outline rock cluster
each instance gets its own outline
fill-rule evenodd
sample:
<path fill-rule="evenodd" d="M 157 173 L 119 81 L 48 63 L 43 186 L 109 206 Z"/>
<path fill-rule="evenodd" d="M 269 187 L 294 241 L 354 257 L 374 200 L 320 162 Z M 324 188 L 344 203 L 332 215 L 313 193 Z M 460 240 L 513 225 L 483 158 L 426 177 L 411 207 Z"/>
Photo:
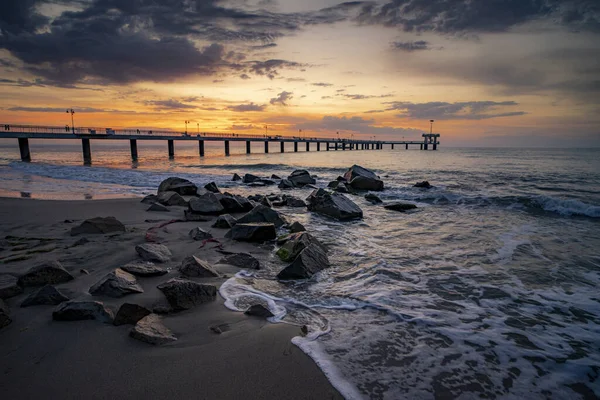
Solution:
<path fill-rule="evenodd" d="M 351 200 L 342 194 L 336 193 L 331 193 L 323 189 L 315 189 L 307 199 L 309 210 L 325 215 L 338 220 L 348 220 L 362 218 L 363 214 L 362 210 Z"/>

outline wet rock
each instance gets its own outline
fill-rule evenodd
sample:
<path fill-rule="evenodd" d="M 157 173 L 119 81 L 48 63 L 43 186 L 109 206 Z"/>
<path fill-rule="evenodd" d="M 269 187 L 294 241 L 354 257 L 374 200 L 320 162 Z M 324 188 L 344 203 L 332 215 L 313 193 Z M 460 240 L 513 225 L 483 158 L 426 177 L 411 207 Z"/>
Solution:
<path fill-rule="evenodd" d="M 290 265 L 285 268 L 277 275 L 278 279 L 285 280 L 289 280 L 304 279 L 312 277 L 316 273 L 322 270 L 330 267 L 330 263 L 326 254 L 321 247 L 312 244 L 302 250 Z"/>
<path fill-rule="evenodd" d="M 240 202 L 236 197 L 223 195 L 219 197 L 218 196 L 220 204 L 224 207 L 225 212 L 232 213 L 238 213 L 247 211 L 246 209 Z"/>
<path fill-rule="evenodd" d="M 193 281 L 179 278 L 174 278 L 157 286 L 158 289 L 161 290 L 166 297 L 173 310 L 182 310 L 189 309 L 197 305 L 211 301 L 216 298 L 217 288 L 213 285 L 201 284 Z"/>
<path fill-rule="evenodd" d="M 245 215 L 238 219 L 238 224 L 255 223 L 265 222 L 268 223 L 272 223 L 278 228 L 284 225 L 285 221 L 278 212 L 264 205 L 260 204 L 255 207 Z"/>
<path fill-rule="evenodd" d="M 135 261 L 127 264 L 121 267 L 121 269 L 131 274 L 142 277 L 148 277 L 159 276 L 167 274 L 169 272 L 165 269 L 157 266 L 151 262 L 143 262 Z"/>
<path fill-rule="evenodd" d="M 184 207 L 188 205 L 187 201 L 179 194 L 173 191 L 169 191 L 165 192 L 161 192 L 158 196 L 158 202 L 163 205 L 168 206 L 184 206 Z"/>
<path fill-rule="evenodd" d="M 220 276 L 218 272 L 207 262 L 197 257 L 192 255 L 183 259 L 179 271 L 184 275 L 190 277 L 216 277 Z"/>
<path fill-rule="evenodd" d="M 145 211 L 169 212 L 170 211 L 167 207 L 159 203 L 154 203 Z"/>
<path fill-rule="evenodd" d="M 210 220 L 211 219 L 208 219 L 204 216 L 200 214 L 195 214 L 191 212 L 188 210 L 184 210 L 184 214 L 186 221 L 202 222 L 206 222 Z"/>
<path fill-rule="evenodd" d="M 89 275 L 89 271 L 86 269 L 80 269 L 80 273 L 85 275 Z"/>
<path fill-rule="evenodd" d="M 275 316 L 274 315 L 270 310 L 263 305 L 261 304 L 255 304 L 251 306 L 244 312 L 246 315 L 259 317 L 263 318 L 267 318 Z"/>
<path fill-rule="evenodd" d="M 208 191 L 214 193 L 220 193 L 220 190 L 215 182 L 211 182 L 207 184 L 203 187 Z"/>
<path fill-rule="evenodd" d="M 143 243 L 145 244 L 136 245 L 135 249 L 142 259 L 146 261 L 156 262 L 163 263 L 168 261 L 171 259 L 172 255 L 171 251 L 164 245 L 153 243 Z"/>
<path fill-rule="evenodd" d="M 417 208 L 417 206 L 413 204 L 409 203 L 395 202 L 396 203 L 392 203 L 384 205 L 384 208 L 390 210 L 396 211 L 403 212 Z"/>
<path fill-rule="evenodd" d="M 79 239 L 71 246 L 74 247 L 80 246 L 86 244 L 90 242 L 86 237 L 83 237 Z"/>
<path fill-rule="evenodd" d="M 261 178 L 252 174 L 248 174 L 248 173 L 244 175 L 243 180 L 242 178 L 243 183 L 252 183 L 260 180 Z"/>
<path fill-rule="evenodd" d="M 130 337 L 140 341 L 154 345 L 163 345 L 177 340 L 173 333 L 163 324 L 161 318 L 155 314 L 150 314 L 138 321 L 134 328 L 130 332 Z"/>
<path fill-rule="evenodd" d="M 303 200 L 293 196 L 285 195 L 284 194 L 283 198 L 288 207 L 306 207 L 306 203 Z"/>
<path fill-rule="evenodd" d="M 255 181 L 253 182 L 248 184 L 248 186 L 253 187 L 263 187 L 267 185 L 263 182 L 259 181 Z"/>
<path fill-rule="evenodd" d="M 286 201 L 282 200 L 278 200 L 276 201 L 272 201 L 271 203 L 273 207 L 282 207 L 287 205 Z"/>
<path fill-rule="evenodd" d="M 341 182 L 347 182 L 347 179 L 345 177 L 339 176 L 336 179 L 336 181 Z"/>
<path fill-rule="evenodd" d="M 52 285 L 46 285 L 30 295 L 21 303 L 21 307 L 26 307 L 38 305 L 57 305 L 63 302 L 71 300 L 67 296 L 62 293 Z"/>
<path fill-rule="evenodd" d="M 332 189 L 336 189 L 340 183 L 339 181 L 331 181 L 329 182 L 327 187 Z"/>
<path fill-rule="evenodd" d="M 209 192 L 199 197 L 194 198 L 190 199 L 189 204 L 189 211 L 196 214 L 207 215 L 217 215 L 222 213 L 224 209 L 219 200 L 214 194 Z"/>
<path fill-rule="evenodd" d="M 262 179 L 262 178 L 258 181 L 252 183 L 258 183 L 258 182 L 262 183 L 267 186 L 274 185 L 277 183 L 272 180 L 268 179 Z"/>
<path fill-rule="evenodd" d="M 232 181 L 239 181 L 243 179 L 236 173 L 234 173 L 232 179 Z"/>
<path fill-rule="evenodd" d="M 10 312 L 8 307 L 1 298 L 0 301 L 0 329 L 12 323 L 12 319 L 10 317 Z"/>
<path fill-rule="evenodd" d="M 265 196 L 257 194 L 256 195 L 252 195 L 248 196 L 248 199 L 255 202 L 260 203 Z"/>
<path fill-rule="evenodd" d="M 271 177 L 271 179 L 279 180 L 283 179 L 282 178 L 275 174 L 272 174 Z"/>
<path fill-rule="evenodd" d="M 275 239 L 276 237 L 276 232 L 275 225 L 272 223 L 261 222 L 249 223 L 242 223 L 238 222 L 225 236 L 234 240 L 252 242 L 262 242 Z"/>
<path fill-rule="evenodd" d="M 316 180 L 310 176 L 309 172 L 305 170 L 295 170 L 289 175 L 287 179 L 291 182 L 297 187 L 302 187 L 308 184 L 315 184 Z"/>
<path fill-rule="evenodd" d="M 334 190 L 339 193 L 350 193 L 350 191 L 347 185 L 343 183 L 339 183 Z"/>
<path fill-rule="evenodd" d="M 260 262 L 254 257 L 249 254 L 245 253 L 237 253 L 235 254 L 231 254 L 224 257 L 216 263 L 221 264 L 231 265 L 243 269 L 249 269 L 260 270 Z"/>
<path fill-rule="evenodd" d="M 307 199 L 308 203 L 308 210 L 316 212 L 333 218 L 339 220 L 349 220 L 363 217 L 363 212 L 355 203 L 342 194 L 336 193 L 332 194 L 322 189 L 315 189 Z"/>
<path fill-rule="evenodd" d="M 383 202 L 377 195 L 370 193 L 364 196 L 365 199 L 373 204 L 378 204 Z"/>
<path fill-rule="evenodd" d="M 57 306 L 57 307 L 52 314 L 53 320 L 59 321 L 96 320 L 107 323 L 112 323 L 113 319 L 113 313 L 109 308 L 105 307 L 103 303 L 98 301 L 67 301 L 69 302 L 64 302 Z"/>
<path fill-rule="evenodd" d="M 269 197 L 263 196 L 260 202 L 260 204 L 261 204 L 267 207 L 272 208 L 272 206 L 273 206 L 271 202 L 268 198 Z"/>
<path fill-rule="evenodd" d="M 188 195 L 192 196 L 196 194 L 198 188 L 193 183 L 186 179 L 175 177 L 170 177 L 161 182 L 158 188 L 158 193 L 173 191 L 181 195 Z"/>
<path fill-rule="evenodd" d="M 380 191 L 384 189 L 384 185 L 377 175 L 372 171 L 357 165 L 353 165 L 344 175 L 346 181 L 350 182 L 350 186 L 354 189 L 359 190 L 365 190 Z"/>
<path fill-rule="evenodd" d="M 295 233 L 306 231 L 305 227 L 300 223 L 296 221 L 292 223 L 289 227 L 290 232 Z"/>
<path fill-rule="evenodd" d="M 136 278 L 131 274 L 119 268 L 118 268 L 106 275 L 89 289 L 89 293 L 94 296 L 105 296 L 118 298 L 130 294 L 143 293 L 143 289 L 137 282 Z"/>
<path fill-rule="evenodd" d="M 282 179 L 279 184 L 278 187 L 281 189 L 291 189 L 295 188 L 293 182 L 287 179 Z"/>
<path fill-rule="evenodd" d="M 318 247 L 323 253 L 327 253 L 327 249 L 313 236 L 305 231 L 288 235 L 285 242 L 276 254 L 282 261 L 292 261 L 307 247 L 312 245 Z"/>
<path fill-rule="evenodd" d="M 126 230 L 124 225 L 114 217 L 98 217 L 86 220 L 82 224 L 71 229 L 71 236 L 82 234 L 103 234 L 115 232 L 125 232 Z"/>
<path fill-rule="evenodd" d="M 418 182 L 413 186 L 415 187 L 428 189 L 434 187 L 427 181 L 421 181 L 423 182 Z"/>
<path fill-rule="evenodd" d="M 213 224 L 212 227 L 222 229 L 229 229 L 233 227 L 237 222 L 237 219 L 232 216 L 229 214 L 225 214 L 220 216 L 219 216 Z"/>
<path fill-rule="evenodd" d="M 152 194 L 144 197 L 141 201 L 141 203 L 148 204 L 152 204 L 158 201 L 158 196 Z"/>
<path fill-rule="evenodd" d="M 17 295 L 22 293 L 23 289 L 19 282 L 18 278 L 12 275 L 6 274 L 0 274 L 0 299 L 6 299 Z"/>
<path fill-rule="evenodd" d="M 53 261 L 40 264 L 31 268 L 23 275 L 18 279 L 21 286 L 41 286 L 49 284 L 55 284 L 64 283 L 72 280 L 75 278 L 57 261 Z"/>
<path fill-rule="evenodd" d="M 128 303 L 123 303 L 119 309 L 114 319 L 113 324 L 116 326 L 127 324 L 134 325 L 140 320 L 150 314 L 151 314 L 151 311 L 144 307 L 136 304 Z"/>
<path fill-rule="evenodd" d="M 213 237 L 212 234 L 198 227 L 192 229 L 189 233 L 190 238 L 191 238 L 196 241 L 209 239 Z"/>

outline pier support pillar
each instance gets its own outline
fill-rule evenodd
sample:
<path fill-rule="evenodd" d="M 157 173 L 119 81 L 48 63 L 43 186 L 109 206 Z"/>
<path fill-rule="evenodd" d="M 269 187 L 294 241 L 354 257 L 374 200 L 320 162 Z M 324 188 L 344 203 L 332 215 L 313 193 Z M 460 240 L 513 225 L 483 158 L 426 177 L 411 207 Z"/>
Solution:
<path fill-rule="evenodd" d="M 335 142 L 335 148 L 336 152 L 338 149 L 338 144 L 339 143 Z"/>
<path fill-rule="evenodd" d="M 309 152 L 310 150 L 310 142 L 306 142 L 306 152 Z"/>
<path fill-rule="evenodd" d="M 18 140 L 21 159 L 24 162 L 30 162 L 31 160 L 28 138 L 19 138 Z"/>
<path fill-rule="evenodd" d="M 92 161 L 91 156 L 91 152 L 90 139 L 86 138 L 82 139 L 82 144 L 83 158 L 84 164 L 89 165 Z"/>
<path fill-rule="evenodd" d="M 408 143 L 405 144 L 405 149 L 408 150 Z"/>
<path fill-rule="evenodd" d="M 298 152 L 298 142 L 294 142 L 294 152 Z"/>
<path fill-rule="evenodd" d="M 285 152 L 285 148 L 284 143 L 282 140 L 280 143 L 280 152 L 283 153 Z"/>
<path fill-rule="evenodd" d="M 138 159 L 137 139 L 130 139 L 130 148 L 132 161 L 137 161 Z"/>
<path fill-rule="evenodd" d="M 174 157 L 174 141 L 172 140 L 168 140 L 168 155 L 170 159 L 173 159 Z"/>
<path fill-rule="evenodd" d="M 392 142 L 391 147 L 392 151 L 394 149 L 394 145 Z"/>
<path fill-rule="evenodd" d="M 204 142 L 203 140 L 199 140 L 199 144 L 198 142 L 199 148 L 199 153 L 200 157 L 204 157 L 205 153 L 205 149 Z"/>
<path fill-rule="evenodd" d="M 264 149 L 265 153 L 269 153 L 269 141 L 265 141 L 264 144 Z"/>
<path fill-rule="evenodd" d="M 251 154 L 251 143 L 250 141 L 246 141 L 246 154 Z"/>
<path fill-rule="evenodd" d="M 326 144 L 326 151 L 330 151 L 330 147 L 329 149 L 330 143 L 328 142 L 324 143 Z"/>
<path fill-rule="evenodd" d="M 423 145 L 424 150 L 428 150 L 428 144 L 426 143 L 424 143 L 424 147 Z"/>
<path fill-rule="evenodd" d="M 420 146 L 420 150 L 423 150 L 423 143 L 421 143 Z"/>
<path fill-rule="evenodd" d="M 433 143 L 433 149 L 434 151 L 437 150 L 437 143 Z"/>
<path fill-rule="evenodd" d="M 315 143 L 317 144 L 317 151 L 320 151 L 320 142 Z"/>
<path fill-rule="evenodd" d="M 342 150 L 346 150 L 346 144 L 344 141 L 342 144 Z"/>
<path fill-rule="evenodd" d="M 225 156 L 229 156 L 230 154 L 230 144 L 228 140 L 225 140 L 224 142 Z"/>

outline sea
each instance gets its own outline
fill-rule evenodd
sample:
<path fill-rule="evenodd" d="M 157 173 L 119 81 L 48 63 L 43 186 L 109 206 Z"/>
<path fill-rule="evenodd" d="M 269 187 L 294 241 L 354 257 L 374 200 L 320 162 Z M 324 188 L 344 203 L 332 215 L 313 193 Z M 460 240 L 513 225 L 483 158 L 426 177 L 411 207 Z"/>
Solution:
<path fill-rule="evenodd" d="M 352 151 L 306 151 L 302 143 L 297 154 L 289 144 L 284 154 L 272 143 L 269 154 L 264 154 L 262 145 L 254 145 L 254 153 L 246 156 L 244 143 L 232 143 L 231 156 L 224 158 L 222 143 L 207 144 L 206 157 L 199 157 L 197 145 L 175 143 L 175 159 L 168 160 L 166 143 L 151 144 L 139 143 L 139 161 L 131 162 L 128 144 L 117 142 L 92 143 L 93 165 L 84 167 L 78 142 L 50 144 L 35 140 L 31 142 L 32 163 L 20 162 L 16 140 L 0 142 L 0 196 L 52 199 L 100 199 L 154 194 L 159 183 L 168 176 L 184 177 L 201 185 L 213 181 L 228 191 L 244 195 L 278 193 L 277 187 L 251 188 L 231 180 L 232 173 L 286 176 L 296 169 L 306 169 L 317 178 L 317 187 L 324 187 L 355 163 L 375 171 L 385 183 L 385 190 L 377 194 L 385 201 L 403 201 L 418 205 L 414 212 L 399 213 L 369 203 L 361 196 L 347 195 L 364 210 L 364 219 L 341 223 L 298 208 L 279 209 L 291 221 L 298 221 L 327 246 L 332 267 L 305 281 L 282 283 L 274 278 L 283 265 L 273 256 L 260 271 L 242 271 L 222 284 L 220 291 L 230 309 L 238 311 L 257 301 L 268 305 L 275 315 L 270 322 L 307 325 L 309 334 L 291 340 L 317 363 L 334 386 L 348 399 L 595 399 L 600 397 L 600 149 L 452 148 L 441 146 L 438 151 L 393 149 Z M 427 179 L 434 187 L 430 189 L 415 188 L 414 183 Z M 311 192 L 300 188 L 292 193 L 304 199 Z"/>

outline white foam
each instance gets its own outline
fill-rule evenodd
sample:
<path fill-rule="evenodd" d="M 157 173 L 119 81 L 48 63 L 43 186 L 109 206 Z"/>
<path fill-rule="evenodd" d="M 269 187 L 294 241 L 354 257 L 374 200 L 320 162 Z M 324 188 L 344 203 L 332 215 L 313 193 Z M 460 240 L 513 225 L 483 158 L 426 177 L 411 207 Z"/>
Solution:
<path fill-rule="evenodd" d="M 558 213 L 565 216 L 578 215 L 596 218 L 600 218 L 600 206 L 590 204 L 574 199 L 563 199 L 546 196 L 539 196 L 534 199 L 544 210 Z"/>

